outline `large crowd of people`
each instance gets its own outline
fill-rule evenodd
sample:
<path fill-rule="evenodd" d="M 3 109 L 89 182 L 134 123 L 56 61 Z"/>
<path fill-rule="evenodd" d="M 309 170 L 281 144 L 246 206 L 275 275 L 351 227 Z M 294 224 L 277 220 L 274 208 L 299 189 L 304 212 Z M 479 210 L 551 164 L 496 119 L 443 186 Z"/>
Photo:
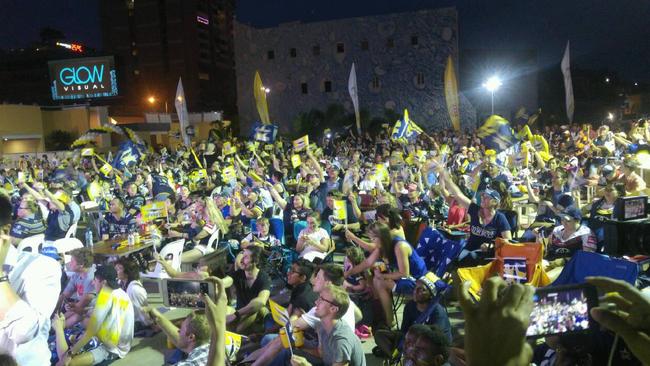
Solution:
<path fill-rule="evenodd" d="M 1 162 L 0 228 L 0 352 L 21 365 L 95 365 L 127 357 L 135 336 L 163 331 L 176 349 L 164 362 L 180 365 L 224 365 L 245 359 L 254 365 L 366 365 L 361 341 L 374 336 L 376 357 L 403 361 L 405 365 L 529 365 L 536 350 L 525 338 L 532 307 L 532 287 L 491 278 L 484 282 L 479 301 L 468 292 L 469 284 L 450 279 L 454 269 L 487 264 L 495 257 L 495 241 L 544 244 L 544 268 L 553 279 L 579 251 L 606 253 L 606 238 L 602 232 L 603 222 L 613 218 L 617 198 L 647 194 L 639 151 L 650 142 L 649 121 L 640 120 L 616 127 L 584 125 L 551 126 L 517 125 L 511 146 L 496 150 L 481 132 L 445 130 L 420 134 L 405 143 L 392 137 L 390 128 L 360 134 L 350 128 L 309 137 L 317 142 L 299 147 L 286 139 L 263 142 L 235 137 L 229 126 L 215 123 L 207 139 L 186 146 L 149 148 L 138 162 L 105 169 L 101 154 L 31 155 Z M 621 309 L 604 306 L 592 310 L 593 318 L 620 336 L 638 363 L 649 363 L 650 300 L 628 284 L 605 278 L 588 280 L 604 291 L 619 293 L 609 299 Z M 157 262 L 171 278 L 214 282 L 216 296 L 177 294 L 174 301 L 205 305 L 205 311 L 193 312 L 178 326 L 149 303 L 139 275 Z M 93 255 L 93 241 L 130 238 L 133 233 L 156 238 L 152 248 L 122 258 Z M 286 307 L 292 330 L 304 336 L 304 344 L 289 351 L 281 338 L 269 300 Z M 465 318 L 461 329 L 453 330 L 445 306 L 450 298 L 459 300 Z M 87 234 L 85 247 L 63 252 L 56 241 L 70 236 L 70 231 Z M 179 267 L 159 255 L 168 244 L 183 241 Z M 238 352 L 226 353 L 225 330 L 247 336 Z M 143 217 L 143 207 L 153 203 L 164 204 L 166 216 L 149 221 Z M 535 217 L 525 221 L 514 207 L 523 201 L 536 207 Z M 441 246 L 437 249 L 419 240 L 425 228 L 434 230 Z M 22 251 L 23 240 L 44 234 L 33 252 Z M 444 250 L 457 244 L 462 250 Z M 551 306 L 544 313 L 556 313 Z"/>

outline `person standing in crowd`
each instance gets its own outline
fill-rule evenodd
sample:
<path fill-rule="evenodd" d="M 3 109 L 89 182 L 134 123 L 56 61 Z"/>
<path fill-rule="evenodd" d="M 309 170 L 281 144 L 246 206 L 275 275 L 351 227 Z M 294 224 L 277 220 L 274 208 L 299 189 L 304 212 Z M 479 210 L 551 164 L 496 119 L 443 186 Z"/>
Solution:
<path fill-rule="evenodd" d="M 51 355 L 47 343 L 50 326 L 50 317 L 56 307 L 56 300 L 60 290 L 61 271 L 57 262 L 53 259 L 37 253 L 19 252 L 13 247 L 7 234 L 11 224 L 11 218 L 12 208 L 10 199 L 4 190 L 0 190 L 0 354 L 5 354 L 15 358 L 18 365 L 25 366 L 35 366 L 48 365 Z"/>
<path fill-rule="evenodd" d="M 44 233 L 46 243 L 52 243 L 58 239 L 64 238 L 72 225 L 76 223 L 79 217 L 74 208 L 77 203 L 72 204 L 70 195 L 62 189 L 57 189 L 53 195 L 43 184 L 39 182 L 35 184 L 33 188 L 28 185 L 24 182 L 19 182 L 19 185 L 38 201 L 42 201 L 48 203 L 49 214 L 46 221 L 47 225 Z"/>

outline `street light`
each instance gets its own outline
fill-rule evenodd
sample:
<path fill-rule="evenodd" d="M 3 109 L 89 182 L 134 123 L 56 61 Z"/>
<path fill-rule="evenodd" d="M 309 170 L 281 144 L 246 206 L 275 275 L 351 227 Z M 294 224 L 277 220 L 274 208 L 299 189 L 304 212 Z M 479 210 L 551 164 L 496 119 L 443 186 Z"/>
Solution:
<path fill-rule="evenodd" d="M 484 82 L 482 86 L 488 90 L 491 94 L 491 114 L 494 114 L 494 94 L 497 89 L 502 85 L 500 78 L 496 76 L 492 76 L 485 82 Z"/>
<path fill-rule="evenodd" d="M 156 101 L 156 98 L 153 96 L 149 96 L 147 100 L 148 100 L 149 103 L 153 105 Z"/>
<path fill-rule="evenodd" d="M 613 121 L 614 117 L 613 113 L 609 112 L 607 117 L 609 121 Z"/>

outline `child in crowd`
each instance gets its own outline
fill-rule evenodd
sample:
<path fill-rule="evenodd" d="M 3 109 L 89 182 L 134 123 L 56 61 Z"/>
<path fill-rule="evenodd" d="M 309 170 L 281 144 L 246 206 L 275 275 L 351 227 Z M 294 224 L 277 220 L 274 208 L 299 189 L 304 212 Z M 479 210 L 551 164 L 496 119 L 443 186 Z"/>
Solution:
<path fill-rule="evenodd" d="M 354 333 L 361 339 L 369 338 L 372 334 L 370 326 L 373 320 L 372 298 L 372 287 L 368 286 L 370 273 L 365 271 L 345 278 L 343 286 L 349 294 L 351 299 L 360 306 L 363 314 L 363 318 L 356 328 Z M 352 268 L 365 260 L 365 256 L 363 250 L 359 247 L 353 246 L 346 249 L 344 263 L 344 271 L 348 271 Z"/>

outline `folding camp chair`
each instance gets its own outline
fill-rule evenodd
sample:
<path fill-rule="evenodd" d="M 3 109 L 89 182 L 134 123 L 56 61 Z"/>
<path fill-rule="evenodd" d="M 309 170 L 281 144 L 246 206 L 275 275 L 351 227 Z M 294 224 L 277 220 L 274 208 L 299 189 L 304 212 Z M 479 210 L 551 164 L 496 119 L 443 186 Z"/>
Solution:
<path fill-rule="evenodd" d="M 565 265 L 562 271 L 558 277 L 552 284 L 552 286 L 582 283 L 585 281 L 585 277 L 592 276 L 602 276 L 625 281 L 633 285 L 635 284 L 639 271 L 639 267 L 636 263 L 623 259 L 610 257 L 606 255 L 591 252 L 577 251 Z"/>
<path fill-rule="evenodd" d="M 524 258 L 526 262 L 526 273 L 527 283 L 537 287 L 543 287 L 549 285 L 551 281 L 546 273 L 542 264 L 544 246 L 540 243 L 521 243 L 515 244 L 509 243 L 505 240 L 498 238 L 495 244 L 495 260 L 485 265 L 474 267 L 461 268 L 457 270 L 458 275 L 461 281 L 470 281 L 471 285 L 469 291 L 471 295 L 478 299 L 480 295 L 482 284 L 486 279 L 495 275 L 503 276 L 504 268 L 504 263 L 507 258 Z"/>

